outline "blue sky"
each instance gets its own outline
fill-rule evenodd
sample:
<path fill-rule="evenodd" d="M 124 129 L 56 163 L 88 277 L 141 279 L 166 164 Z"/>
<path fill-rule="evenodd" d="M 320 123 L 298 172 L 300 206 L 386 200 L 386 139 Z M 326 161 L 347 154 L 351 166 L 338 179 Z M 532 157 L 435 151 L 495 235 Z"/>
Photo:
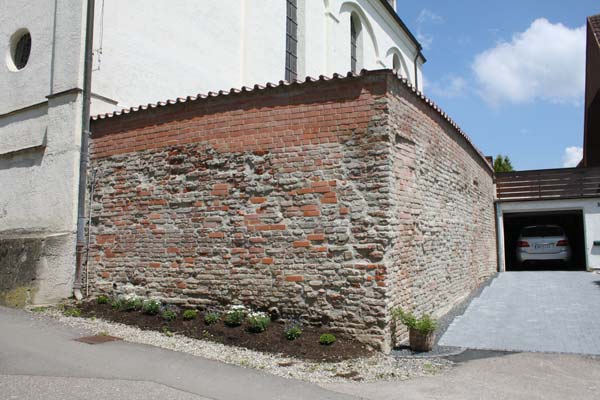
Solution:
<path fill-rule="evenodd" d="M 600 2 L 596 0 L 514 0 L 492 1 L 470 0 L 422 0 L 416 1 L 398 0 L 398 13 L 424 46 L 424 53 L 428 60 L 424 67 L 426 94 L 439 104 L 471 137 L 477 146 L 487 155 L 505 154 L 510 157 L 516 169 L 532 169 L 555 168 L 572 165 L 578 157 L 583 138 L 583 105 L 585 66 L 585 24 L 587 16 L 600 13 Z"/>

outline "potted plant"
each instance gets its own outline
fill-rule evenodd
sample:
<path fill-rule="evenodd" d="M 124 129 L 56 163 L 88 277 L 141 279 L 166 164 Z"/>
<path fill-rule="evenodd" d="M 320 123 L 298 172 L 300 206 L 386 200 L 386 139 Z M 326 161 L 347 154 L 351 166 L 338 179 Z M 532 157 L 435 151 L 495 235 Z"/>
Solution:
<path fill-rule="evenodd" d="M 399 308 L 393 311 L 392 315 L 395 320 L 398 320 L 409 329 L 409 345 L 411 350 L 418 352 L 428 352 L 432 350 L 435 339 L 435 332 L 438 326 L 438 322 L 429 315 L 425 314 L 418 318 L 413 314 L 405 311 Z"/>

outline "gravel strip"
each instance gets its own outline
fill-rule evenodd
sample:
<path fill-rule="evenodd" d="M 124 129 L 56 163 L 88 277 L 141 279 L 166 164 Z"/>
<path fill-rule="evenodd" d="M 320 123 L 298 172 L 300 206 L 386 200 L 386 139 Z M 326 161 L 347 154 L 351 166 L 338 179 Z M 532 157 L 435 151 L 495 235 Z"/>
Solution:
<path fill-rule="evenodd" d="M 101 319 L 66 317 L 58 309 L 47 309 L 43 313 L 73 328 L 86 330 L 99 334 L 106 334 L 118 337 L 129 342 L 150 345 L 174 351 L 181 352 L 247 368 L 258 369 L 277 376 L 301 380 L 314 383 L 336 383 L 352 381 L 361 381 L 370 382 L 386 380 L 404 380 L 422 376 L 430 376 L 448 370 L 454 364 L 450 361 L 439 358 L 420 359 L 416 358 L 399 358 L 382 354 L 367 358 L 331 363 L 308 362 L 288 357 L 259 352 L 234 346 L 229 346 L 209 341 L 199 340 L 175 334 L 170 336 L 154 331 L 145 331 L 135 327 L 107 321 Z"/>

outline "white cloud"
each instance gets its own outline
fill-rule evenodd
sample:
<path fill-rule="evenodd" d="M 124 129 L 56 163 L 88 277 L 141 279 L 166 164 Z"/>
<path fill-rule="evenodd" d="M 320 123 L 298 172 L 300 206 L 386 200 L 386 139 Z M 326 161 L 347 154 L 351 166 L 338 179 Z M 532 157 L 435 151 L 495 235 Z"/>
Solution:
<path fill-rule="evenodd" d="M 467 82 L 465 78 L 458 76 L 450 75 L 444 77 L 441 81 L 431 82 L 427 81 L 425 87 L 427 87 L 428 91 L 437 97 L 450 98 L 455 98 L 460 97 L 466 94 L 468 87 Z"/>
<path fill-rule="evenodd" d="M 416 23 L 417 23 L 416 36 L 419 41 L 422 45 L 424 49 L 429 50 L 434 40 L 433 35 L 426 33 L 422 30 L 427 26 L 430 25 L 443 23 L 444 21 L 442 17 L 427 9 L 422 9 L 417 18 Z"/>
<path fill-rule="evenodd" d="M 563 156 L 563 167 L 567 168 L 576 167 L 583 158 L 583 148 L 574 146 L 572 147 L 565 148 L 565 152 Z"/>
<path fill-rule="evenodd" d="M 525 32 L 515 34 L 510 42 L 502 42 L 478 55 L 472 65 L 479 87 L 480 95 L 491 104 L 497 105 L 504 102 L 523 103 L 539 99 L 555 103 L 579 103 L 583 97 L 585 81 L 585 27 L 571 29 L 561 24 L 553 24 L 542 18 L 534 21 Z"/>

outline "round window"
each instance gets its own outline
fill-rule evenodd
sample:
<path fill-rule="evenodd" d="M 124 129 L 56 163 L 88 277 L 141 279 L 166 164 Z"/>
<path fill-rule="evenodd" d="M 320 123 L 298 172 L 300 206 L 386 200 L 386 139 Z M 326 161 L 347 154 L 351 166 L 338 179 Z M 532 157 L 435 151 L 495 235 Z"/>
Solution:
<path fill-rule="evenodd" d="M 20 70 L 24 68 L 27 64 L 29 60 L 31 49 L 32 42 L 31 35 L 27 30 L 21 30 L 14 34 L 11 40 L 10 51 L 10 63 L 9 67 L 14 70 Z"/>

